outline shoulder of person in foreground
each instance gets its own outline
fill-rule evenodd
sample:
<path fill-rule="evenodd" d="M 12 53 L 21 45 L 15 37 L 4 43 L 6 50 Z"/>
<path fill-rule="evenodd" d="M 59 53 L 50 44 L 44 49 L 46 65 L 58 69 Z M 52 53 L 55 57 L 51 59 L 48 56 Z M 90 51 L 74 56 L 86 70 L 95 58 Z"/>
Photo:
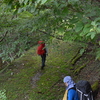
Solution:
<path fill-rule="evenodd" d="M 68 100 L 79 100 L 77 92 L 75 89 L 70 89 L 68 92 Z"/>

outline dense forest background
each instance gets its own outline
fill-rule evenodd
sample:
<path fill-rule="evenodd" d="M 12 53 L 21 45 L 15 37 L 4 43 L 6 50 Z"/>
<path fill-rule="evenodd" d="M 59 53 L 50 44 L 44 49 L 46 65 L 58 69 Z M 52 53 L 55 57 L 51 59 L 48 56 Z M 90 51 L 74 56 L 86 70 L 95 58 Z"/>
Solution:
<path fill-rule="evenodd" d="M 2 73 L 12 62 L 18 58 L 23 56 L 26 52 L 26 51 L 30 50 L 33 46 L 37 45 L 37 41 L 41 40 L 45 41 L 48 45 L 51 45 L 55 39 L 56 39 L 65 43 L 78 45 L 79 49 L 78 52 L 80 55 L 84 55 L 87 52 L 93 56 L 95 61 L 95 62 L 100 60 L 100 0 L 61 0 L 63 1 L 55 0 L 0 0 L 0 51 L 0 69 Z M 56 41 L 56 45 L 60 44 Z M 89 56 L 88 56 L 88 57 L 92 58 Z"/>

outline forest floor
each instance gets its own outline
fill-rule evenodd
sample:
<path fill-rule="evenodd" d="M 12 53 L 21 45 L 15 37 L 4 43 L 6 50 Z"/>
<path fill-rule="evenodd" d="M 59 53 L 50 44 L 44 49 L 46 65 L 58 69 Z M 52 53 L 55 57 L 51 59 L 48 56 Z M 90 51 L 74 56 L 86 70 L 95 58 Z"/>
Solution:
<path fill-rule="evenodd" d="M 80 80 L 87 80 L 89 81 L 91 85 L 95 82 L 99 80 L 100 80 L 100 61 L 96 60 L 95 59 L 91 52 L 93 51 L 86 52 L 73 64 L 71 64 L 71 60 L 76 56 L 78 49 L 79 51 L 80 45 L 78 46 L 74 45 L 76 44 L 57 43 L 56 45 L 56 43 L 51 46 L 48 47 L 49 51 L 49 55 L 47 57 L 46 65 L 44 69 L 45 70 L 41 70 L 41 58 L 36 53 L 36 47 L 34 47 L 28 51 L 21 57 L 17 59 L 8 66 L 7 66 L 6 70 L 2 71 L 1 69 L 0 74 L 0 90 L 2 90 L 3 96 L 3 97 L 6 96 L 7 98 L 7 100 L 62 100 L 65 91 L 65 87 L 63 83 L 63 78 L 67 75 L 68 75 L 72 76 L 75 82 L 79 81 Z M 76 74 L 74 73 L 76 69 L 83 65 L 85 64 L 87 65 Z M 99 85 L 99 90 L 97 95 L 96 100 L 100 100 L 100 83 Z M 0 100 L 3 100 L 1 97 Z"/>

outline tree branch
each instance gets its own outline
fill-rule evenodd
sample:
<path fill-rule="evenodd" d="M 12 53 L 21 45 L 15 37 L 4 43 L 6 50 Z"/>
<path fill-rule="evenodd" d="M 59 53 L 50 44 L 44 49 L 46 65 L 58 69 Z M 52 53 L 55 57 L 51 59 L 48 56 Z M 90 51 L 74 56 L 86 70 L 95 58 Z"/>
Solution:
<path fill-rule="evenodd" d="M 45 34 L 53 37 L 57 39 L 62 40 L 62 37 L 60 38 L 53 35 L 47 33 L 47 32 L 40 30 L 38 31 L 41 32 Z"/>

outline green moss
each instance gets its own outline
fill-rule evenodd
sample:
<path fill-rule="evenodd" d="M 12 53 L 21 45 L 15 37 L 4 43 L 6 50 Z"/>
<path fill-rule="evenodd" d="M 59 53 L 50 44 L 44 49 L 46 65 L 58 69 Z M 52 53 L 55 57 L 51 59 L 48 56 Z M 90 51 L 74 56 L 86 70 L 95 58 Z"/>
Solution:
<path fill-rule="evenodd" d="M 97 81 L 91 86 L 93 91 L 94 91 L 98 90 L 99 86 L 99 81 Z"/>
<path fill-rule="evenodd" d="M 85 66 L 86 68 L 86 64 L 85 64 L 81 66 L 74 71 L 74 75 L 75 73 L 77 75 Z"/>
<path fill-rule="evenodd" d="M 70 70 L 74 70 L 74 66 L 70 66 L 70 68 L 69 66 Z"/>
<path fill-rule="evenodd" d="M 71 64 L 74 65 L 78 59 L 83 55 L 79 54 L 72 60 Z"/>

